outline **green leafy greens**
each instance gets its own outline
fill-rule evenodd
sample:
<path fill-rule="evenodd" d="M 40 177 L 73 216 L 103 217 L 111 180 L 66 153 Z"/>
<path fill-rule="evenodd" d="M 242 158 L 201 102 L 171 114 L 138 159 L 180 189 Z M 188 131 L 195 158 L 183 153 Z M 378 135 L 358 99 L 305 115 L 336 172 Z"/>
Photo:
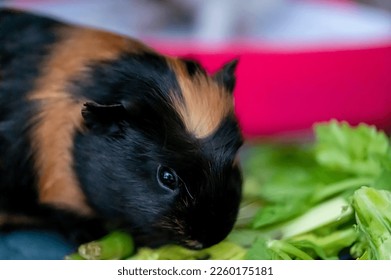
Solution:
<path fill-rule="evenodd" d="M 374 259 L 390 259 L 391 251 L 382 249 L 390 245 L 386 241 L 391 234 L 391 171 L 390 143 L 386 135 L 374 127 L 363 124 L 353 127 L 344 122 L 332 121 L 328 123 L 317 124 L 314 128 L 315 144 L 275 145 L 261 145 L 247 155 L 249 160 L 245 161 L 246 183 L 251 192 L 247 197 L 248 201 L 255 196 L 262 200 L 263 205 L 254 216 L 251 226 L 252 230 L 259 233 L 247 254 L 247 258 L 282 259 L 337 259 L 343 257 Z M 258 183 L 258 188 L 251 186 Z"/>

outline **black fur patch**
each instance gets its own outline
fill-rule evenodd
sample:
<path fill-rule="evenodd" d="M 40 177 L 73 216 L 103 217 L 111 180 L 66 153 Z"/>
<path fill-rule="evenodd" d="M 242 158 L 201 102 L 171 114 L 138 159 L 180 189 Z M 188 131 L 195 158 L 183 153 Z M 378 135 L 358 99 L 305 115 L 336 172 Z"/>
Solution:
<path fill-rule="evenodd" d="M 58 22 L 45 18 L 9 10 L 0 10 L 0 140 L 0 210 L 9 210 L 15 212 L 34 212 L 34 206 L 36 199 L 36 193 L 34 189 L 35 176 L 32 170 L 32 153 L 27 134 L 31 118 L 36 114 L 35 107 L 24 98 L 34 87 L 35 81 L 40 74 L 40 67 L 44 58 L 50 52 L 50 47 L 57 39 L 53 29 L 59 26 Z"/>
<path fill-rule="evenodd" d="M 170 135 L 173 131 L 183 131 L 184 125 L 176 111 L 172 109 L 171 99 L 172 95 L 181 100 L 182 96 L 175 74 L 169 67 L 164 57 L 153 53 L 144 53 L 142 54 L 124 54 L 119 58 L 113 61 L 102 62 L 94 65 L 90 65 L 90 74 L 87 80 L 77 80 L 71 85 L 75 98 L 86 98 L 95 102 L 101 105 L 113 105 L 120 104 L 127 110 L 127 118 L 132 120 L 132 125 L 139 127 L 149 127 L 149 133 L 151 137 L 164 138 L 164 134 Z M 164 122 L 170 120 L 168 124 Z"/>
<path fill-rule="evenodd" d="M 89 76 L 89 80 L 74 81 L 77 89 L 73 90 L 77 95 L 82 96 L 101 104 L 113 104 L 121 101 L 126 102 L 130 99 L 144 98 L 146 96 L 154 96 L 168 101 L 169 94 L 173 93 L 181 96 L 179 86 L 174 73 L 169 67 L 165 58 L 155 53 L 146 52 L 141 54 L 124 54 L 113 61 L 108 61 L 90 65 Z"/>
<path fill-rule="evenodd" d="M 204 68 L 196 61 L 191 59 L 183 59 L 183 63 L 184 62 L 188 73 L 190 77 L 192 77 L 197 73 L 207 74 Z"/>
<path fill-rule="evenodd" d="M 236 83 L 236 79 L 234 73 L 236 69 L 237 65 L 239 61 L 235 59 L 225 64 L 222 69 L 217 72 L 214 77 L 217 82 L 222 86 L 226 88 L 228 91 L 232 93 Z"/>

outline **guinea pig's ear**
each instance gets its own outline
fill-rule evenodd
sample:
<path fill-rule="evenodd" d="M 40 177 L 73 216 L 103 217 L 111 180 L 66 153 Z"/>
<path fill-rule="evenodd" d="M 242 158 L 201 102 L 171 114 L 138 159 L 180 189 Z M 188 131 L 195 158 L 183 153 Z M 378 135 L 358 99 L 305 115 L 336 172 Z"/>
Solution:
<path fill-rule="evenodd" d="M 238 59 L 234 59 L 226 64 L 216 73 L 215 73 L 213 77 L 217 83 L 224 87 L 225 88 L 231 93 L 232 93 L 235 86 L 236 79 L 235 76 L 235 71 L 238 63 Z"/>
<path fill-rule="evenodd" d="M 111 124 L 125 119 L 127 115 L 127 111 L 122 104 L 103 105 L 93 102 L 85 103 L 81 113 L 85 121 L 86 127 L 93 127 L 99 124 Z"/>

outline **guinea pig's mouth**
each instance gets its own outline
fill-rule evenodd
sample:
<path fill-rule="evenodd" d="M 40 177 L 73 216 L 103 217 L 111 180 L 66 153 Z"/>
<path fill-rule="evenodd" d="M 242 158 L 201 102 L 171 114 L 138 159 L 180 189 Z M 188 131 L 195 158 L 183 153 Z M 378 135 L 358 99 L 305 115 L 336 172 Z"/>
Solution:
<path fill-rule="evenodd" d="M 146 246 L 152 248 L 156 248 L 165 245 L 170 244 L 174 244 L 182 246 L 192 250 L 200 250 L 210 246 L 206 245 L 201 241 L 192 238 L 186 237 L 180 233 L 178 236 L 178 232 L 173 232 L 172 229 L 165 228 L 158 227 L 160 228 L 152 228 L 152 230 L 146 231 L 145 228 L 142 230 L 135 230 L 134 228 L 131 230 L 127 229 L 133 236 L 137 247 L 141 247 Z"/>
<path fill-rule="evenodd" d="M 180 242 L 180 246 L 181 245 L 188 248 L 189 249 L 196 250 L 200 250 L 204 248 L 204 245 L 200 242 L 196 240 L 187 240 Z"/>
<path fill-rule="evenodd" d="M 187 248 L 193 250 L 200 250 L 205 248 L 204 243 L 203 245 L 200 241 L 194 240 L 177 240 L 173 239 L 168 235 L 162 234 L 162 232 L 159 232 L 161 233 L 155 235 L 155 234 L 149 235 L 151 234 L 144 234 L 138 235 L 140 234 L 133 235 L 137 247 L 141 247 L 146 246 L 152 248 L 157 248 L 164 245 L 171 244 L 176 244 Z"/>
<path fill-rule="evenodd" d="M 185 219 L 171 215 L 167 215 L 159 219 L 158 222 L 136 227 L 130 227 L 129 230 L 132 234 L 137 247 L 147 246 L 148 247 L 155 248 L 169 244 L 176 244 L 192 250 L 201 250 L 213 246 L 226 238 L 226 237 L 232 229 L 234 220 L 229 220 L 222 222 L 218 219 L 208 219 L 196 217 L 190 220 L 194 223 L 190 226 L 186 226 Z M 204 217 L 207 215 L 202 215 L 200 216 Z"/>

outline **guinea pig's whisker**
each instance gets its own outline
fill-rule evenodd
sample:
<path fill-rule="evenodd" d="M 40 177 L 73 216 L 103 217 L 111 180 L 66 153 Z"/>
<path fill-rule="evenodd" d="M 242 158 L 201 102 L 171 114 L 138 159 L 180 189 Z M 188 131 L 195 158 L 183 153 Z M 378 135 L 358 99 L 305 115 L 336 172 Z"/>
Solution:
<path fill-rule="evenodd" d="M 190 192 L 187 186 L 183 180 L 181 180 L 181 183 L 185 189 L 187 193 L 192 200 L 194 200 L 194 198 Z"/>
<path fill-rule="evenodd" d="M 159 223 L 160 227 L 164 229 L 172 230 L 176 231 L 177 234 L 182 236 L 186 236 L 185 233 L 185 229 L 183 225 L 177 218 L 172 218 L 166 217 Z"/>

